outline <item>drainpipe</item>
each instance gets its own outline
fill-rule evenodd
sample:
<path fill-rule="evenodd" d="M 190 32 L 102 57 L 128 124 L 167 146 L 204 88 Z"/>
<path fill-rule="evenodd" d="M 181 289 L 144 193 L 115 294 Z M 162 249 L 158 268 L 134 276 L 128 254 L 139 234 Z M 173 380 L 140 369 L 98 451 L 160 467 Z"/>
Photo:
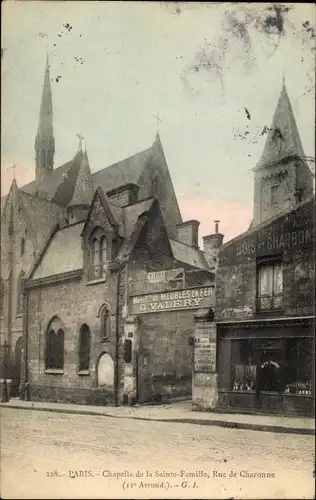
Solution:
<path fill-rule="evenodd" d="M 23 321 L 24 353 L 24 397 L 26 394 L 26 400 L 29 400 L 30 398 L 28 387 L 29 382 L 28 381 L 28 316 L 29 298 L 27 289 L 24 286 L 24 308 Z"/>
<path fill-rule="evenodd" d="M 119 266 L 117 274 L 117 280 L 116 303 L 116 338 L 115 361 L 115 406 L 119 406 L 119 386 L 120 382 L 119 377 L 120 372 L 119 367 L 120 355 L 119 357 L 120 335 L 120 283 L 122 272 L 125 268 L 126 264 L 124 263 Z"/>

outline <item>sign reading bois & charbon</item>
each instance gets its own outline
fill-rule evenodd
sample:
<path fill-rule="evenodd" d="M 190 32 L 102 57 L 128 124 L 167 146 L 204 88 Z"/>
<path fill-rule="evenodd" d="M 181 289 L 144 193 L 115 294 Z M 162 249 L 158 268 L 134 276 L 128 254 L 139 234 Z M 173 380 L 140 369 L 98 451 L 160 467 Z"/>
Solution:
<path fill-rule="evenodd" d="M 194 357 L 194 371 L 201 373 L 212 373 L 216 372 L 216 324 L 209 322 L 195 322 Z"/>
<path fill-rule="evenodd" d="M 130 301 L 129 314 L 135 314 L 169 311 L 185 309 L 196 309 L 210 307 L 215 305 L 214 287 L 196 287 L 195 288 L 164 292 L 144 295 L 140 295 L 131 297 Z"/>

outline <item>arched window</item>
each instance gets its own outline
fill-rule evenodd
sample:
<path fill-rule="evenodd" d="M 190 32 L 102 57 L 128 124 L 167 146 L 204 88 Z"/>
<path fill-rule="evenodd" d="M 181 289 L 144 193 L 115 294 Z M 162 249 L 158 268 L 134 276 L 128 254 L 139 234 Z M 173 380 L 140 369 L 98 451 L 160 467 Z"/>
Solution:
<path fill-rule="evenodd" d="M 25 252 L 25 238 L 22 238 L 21 241 L 21 256 L 23 256 Z"/>
<path fill-rule="evenodd" d="M 57 349 L 56 364 L 56 368 L 61 369 L 63 369 L 64 365 L 64 333 L 63 329 L 59 329 L 57 332 Z"/>
<path fill-rule="evenodd" d="M 93 280 L 94 279 L 102 279 L 105 275 L 105 267 L 107 260 L 107 241 L 106 237 L 102 228 L 96 228 L 91 235 L 89 241 L 90 266 L 89 271 L 89 278 Z"/>
<path fill-rule="evenodd" d="M 104 235 L 101 239 L 100 244 L 100 263 L 104 271 L 106 264 L 108 260 L 107 255 L 107 247 L 108 249 L 107 241 L 105 236 Z"/>
<path fill-rule="evenodd" d="M 20 273 L 18 280 L 17 287 L 17 315 L 22 314 L 23 310 L 23 289 L 25 273 L 23 270 Z"/>
<path fill-rule="evenodd" d="M 4 315 L 4 302 L 5 288 L 4 281 L 1 277 L 0 282 L 0 317 L 3 317 Z"/>
<path fill-rule="evenodd" d="M 110 313 L 107 307 L 103 307 L 100 314 L 100 336 L 102 341 L 108 340 L 111 334 L 110 329 Z"/>
<path fill-rule="evenodd" d="M 46 370 L 47 369 L 56 368 L 57 348 L 57 339 L 56 334 L 54 330 L 50 330 L 47 334 L 46 341 L 45 365 Z"/>
<path fill-rule="evenodd" d="M 79 333 L 79 371 L 85 370 L 89 370 L 90 360 L 90 332 L 89 327 L 85 324 L 81 326 Z"/>
<path fill-rule="evenodd" d="M 45 369 L 63 369 L 64 365 L 64 331 L 61 322 L 58 318 L 54 318 L 50 324 L 47 330 L 46 338 L 45 355 Z"/>

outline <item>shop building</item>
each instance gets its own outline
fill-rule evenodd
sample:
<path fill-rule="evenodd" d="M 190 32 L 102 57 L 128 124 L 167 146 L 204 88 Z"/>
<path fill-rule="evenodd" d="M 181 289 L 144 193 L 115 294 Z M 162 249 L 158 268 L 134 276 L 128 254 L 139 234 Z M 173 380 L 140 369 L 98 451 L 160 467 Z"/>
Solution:
<path fill-rule="evenodd" d="M 219 252 L 217 258 L 215 323 L 196 317 L 195 357 L 193 387 L 193 406 L 199 409 L 213 409 L 292 415 L 312 415 L 314 406 L 315 305 L 315 210 L 313 176 L 304 152 L 284 80 L 283 85 L 270 128 L 266 128 L 267 137 L 261 157 L 254 169 L 254 194 L 253 219 L 248 230 L 239 236 L 224 244 L 221 233 L 211 237 Z M 202 355 L 203 363 L 198 362 Z"/>
<path fill-rule="evenodd" d="M 290 415 L 312 415 L 314 406 L 315 360 L 315 235 L 314 200 L 311 199 L 292 211 L 260 225 L 228 243 L 221 248 L 216 280 L 216 310 L 218 357 L 218 407 L 238 411 L 254 411 Z"/>

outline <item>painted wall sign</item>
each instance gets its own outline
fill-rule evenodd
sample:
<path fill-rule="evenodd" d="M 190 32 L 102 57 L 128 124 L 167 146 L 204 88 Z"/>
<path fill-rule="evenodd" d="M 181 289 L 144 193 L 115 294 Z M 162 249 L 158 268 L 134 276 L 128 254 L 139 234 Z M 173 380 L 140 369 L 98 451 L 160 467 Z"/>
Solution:
<path fill-rule="evenodd" d="M 314 206 L 312 200 L 304 207 L 299 208 L 294 212 L 281 216 L 273 222 L 262 227 L 245 234 L 236 241 L 233 241 L 221 250 L 220 255 L 220 265 L 230 264 L 235 257 L 238 261 L 259 255 L 269 253 L 280 253 L 286 251 L 293 252 L 312 247 L 315 241 Z"/>
<path fill-rule="evenodd" d="M 208 322 L 197 322 L 195 325 L 194 358 L 194 371 L 202 373 L 212 373 L 216 372 L 216 324 Z"/>
<path fill-rule="evenodd" d="M 215 305 L 215 300 L 214 287 L 195 287 L 195 288 L 164 292 L 152 294 L 134 296 L 130 298 L 129 310 L 130 314 L 137 314 L 178 310 L 195 309 L 211 307 Z"/>
<path fill-rule="evenodd" d="M 315 232 L 310 228 L 300 230 L 288 231 L 273 232 L 270 234 L 259 235 L 257 241 L 253 238 L 246 239 L 243 241 L 236 244 L 236 255 L 246 255 L 264 252 L 272 250 L 287 249 L 298 246 L 312 244 L 315 238 Z"/>

